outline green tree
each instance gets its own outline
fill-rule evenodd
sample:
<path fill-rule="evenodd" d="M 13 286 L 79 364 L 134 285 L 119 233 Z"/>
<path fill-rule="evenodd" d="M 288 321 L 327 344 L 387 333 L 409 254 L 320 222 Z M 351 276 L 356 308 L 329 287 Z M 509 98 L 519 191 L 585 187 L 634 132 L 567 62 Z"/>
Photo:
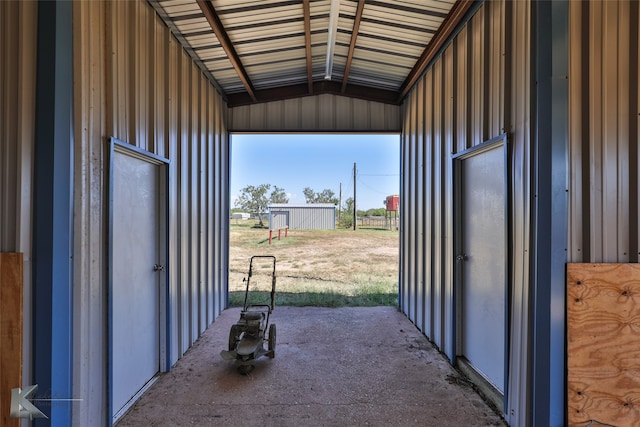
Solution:
<path fill-rule="evenodd" d="M 335 195 L 333 191 L 329 189 L 325 189 L 317 193 L 309 187 L 305 187 L 303 191 L 306 201 L 306 203 L 330 203 L 336 205 L 339 203 L 339 199 Z"/>
<path fill-rule="evenodd" d="M 376 208 L 374 209 L 370 209 L 366 211 L 365 215 L 368 216 L 380 216 L 384 217 L 386 214 L 386 208 Z"/>
<path fill-rule="evenodd" d="M 257 186 L 249 185 L 240 190 L 240 195 L 236 201 L 234 206 L 238 207 L 247 212 L 252 213 L 257 215 L 259 222 L 259 226 L 264 227 L 263 215 L 267 210 L 269 203 L 288 203 L 288 198 L 284 189 L 274 185 L 274 187 L 267 199 L 267 194 L 272 185 L 268 184 L 262 184 Z"/>
<path fill-rule="evenodd" d="M 269 202 L 273 204 L 276 203 L 287 203 L 290 201 L 289 200 L 284 189 L 274 185 L 274 189 L 272 191 L 270 195 Z"/>
<path fill-rule="evenodd" d="M 262 184 L 257 186 L 249 185 L 241 189 L 239 197 L 235 202 L 235 206 L 241 208 L 247 212 L 252 213 L 257 215 L 260 227 L 264 226 L 262 215 L 266 212 L 268 203 L 267 195 L 270 185 L 268 184 Z"/>
<path fill-rule="evenodd" d="M 342 212 L 342 217 L 340 220 L 340 225 L 345 228 L 351 228 L 353 225 L 353 218 L 354 202 L 352 197 L 349 197 L 345 202 Z"/>

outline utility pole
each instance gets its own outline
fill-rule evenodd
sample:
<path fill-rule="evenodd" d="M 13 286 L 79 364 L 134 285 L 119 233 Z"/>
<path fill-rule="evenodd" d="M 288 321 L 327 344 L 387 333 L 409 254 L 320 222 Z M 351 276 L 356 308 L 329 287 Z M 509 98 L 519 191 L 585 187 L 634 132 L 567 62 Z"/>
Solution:
<path fill-rule="evenodd" d="M 353 174 L 353 186 L 354 190 L 353 201 L 353 230 L 356 230 L 357 226 L 357 219 L 356 198 L 356 164 L 354 161 Z"/>
<path fill-rule="evenodd" d="M 342 183 L 340 183 L 339 186 L 339 196 L 338 215 L 338 220 L 341 221 L 341 210 L 342 192 Z"/>

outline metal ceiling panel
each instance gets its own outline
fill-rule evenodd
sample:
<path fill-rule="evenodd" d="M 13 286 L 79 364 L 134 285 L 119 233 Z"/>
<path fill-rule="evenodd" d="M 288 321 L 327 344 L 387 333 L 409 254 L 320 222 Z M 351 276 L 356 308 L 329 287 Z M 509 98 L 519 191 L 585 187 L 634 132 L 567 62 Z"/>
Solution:
<path fill-rule="evenodd" d="M 399 103 L 412 76 L 424 68 L 423 59 L 434 36 L 454 7 L 471 0 L 367 0 L 359 6 L 359 0 L 309 0 L 309 34 L 305 31 L 303 0 L 148 0 L 187 51 L 201 67 L 226 99 L 227 95 L 247 93 L 239 98 L 244 102 L 259 102 L 277 99 L 279 89 L 284 97 L 314 94 L 314 90 L 335 92 L 336 86 L 324 85 L 327 60 L 331 61 L 331 81 L 342 85 L 342 92 L 347 96 L 367 97 L 367 86 L 380 96 L 379 101 Z M 334 43 L 331 47 L 329 31 L 332 6 L 337 13 Z M 308 70 L 305 38 L 310 41 L 310 70 Z M 298 86 L 308 82 L 308 92 L 300 92 Z M 353 35 L 354 25 L 359 29 Z M 333 54 L 327 58 L 330 47 Z"/>

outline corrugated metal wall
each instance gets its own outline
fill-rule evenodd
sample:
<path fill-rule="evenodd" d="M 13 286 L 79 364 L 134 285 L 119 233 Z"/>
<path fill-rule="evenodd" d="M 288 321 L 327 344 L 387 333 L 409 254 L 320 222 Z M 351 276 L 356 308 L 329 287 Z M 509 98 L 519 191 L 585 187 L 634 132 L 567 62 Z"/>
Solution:
<path fill-rule="evenodd" d="M 26 382 L 30 378 L 31 328 L 31 289 L 32 231 L 33 155 L 35 130 L 36 44 L 37 5 L 34 1 L 12 2 L 2 1 L 0 5 L 0 252 L 22 252 L 24 261 L 23 350 L 24 360 L 22 377 Z"/>
<path fill-rule="evenodd" d="M 335 229 L 336 223 L 336 207 L 332 205 L 323 206 L 310 204 L 311 205 L 298 205 L 282 206 L 274 205 L 269 207 L 269 219 L 270 229 L 272 223 L 281 223 L 280 219 L 272 221 L 272 216 L 278 214 L 284 214 L 287 216 L 289 229 L 299 229 L 303 230 L 320 229 L 324 230 L 329 229 Z"/>
<path fill-rule="evenodd" d="M 368 101 L 329 94 L 320 95 L 229 108 L 229 131 L 255 131 L 259 132 L 276 131 L 280 132 L 295 131 L 325 131 L 336 132 L 340 131 L 385 132 L 400 132 L 401 128 L 400 110 L 399 106 Z"/>
<path fill-rule="evenodd" d="M 509 133 L 510 155 L 510 217 L 511 273 L 510 327 L 511 333 L 508 340 L 510 344 L 509 372 L 507 384 L 509 403 L 507 417 L 514 426 L 526 426 L 530 401 L 528 393 L 529 378 L 528 361 L 531 350 L 529 346 L 530 334 L 530 326 L 529 322 L 531 261 L 530 255 L 533 242 L 531 237 L 532 169 L 533 153 L 531 109 L 532 98 L 531 91 L 533 77 L 531 73 L 531 2 L 507 2 L 505 4 L 505 65 L 504 108 L 505 119 L 504 130 Z"/>
<path fill-rule="evenodd" d="M 78 407 L 73 419 L 80 425 L 102 425 L 107 418 L 107 368 L 106 249 L 108 160 L 106 154 L 107 137 L 113 136 L 138 147 L 170 159 L 170 265 L 171 363 L 175 362 L 193 343 L 226 305 L 227 249 L 224 245 L 228 228 L 228 137 L 226 125 L 227 110 L 222 99 L 201 71 L 192 61 L 146 1 L 125 2 L 74 2 L 75 187 L 74 258 L 75 295 L 74 332 L 74 388 L 85 401 Z"/>
<path fill-rule="evenodd" d="M 570 179 L 569 262 L 638 262 L 639 258 L 639 213 L 638 156 L 639 86 L 638 82 L 639 64 L 639 34 L 640 18 L 638 1 L 592 1 L 588 2 L 570 2 L 570 71 L 569 79 Z"/>
<path fill-rule="evenodd" d="M 453 252 L 453 190 L 452 155 L 506 132 L 509 136 L 510 154 L 510 243 L 512 251 L 509 282 L 511 287 L 511 325 L 507 420 L 514 425 L 525 425 L 527 417 L 527 383 L 530 227 L 531 167 L 532 154 L 530 128 L 531 47 L 530 38 L 531 6 L 529 2 L 491 1 L 483 4 L 417 83 L 403 105 L 401 200 L 401 238 L 400 301 L 403 312 L 449 357 L 454 357 L 453 276 L 454 267 Z"/>
<path fill-rule="evenodd" d="M 75 306 L 75 388 L 83 391 L 86 403 L 75 416 L 82 425 L 100 425 L 106 418 L 105 280 L 106 190 L 105 145 L 110 135 L 171 159 L 171 250 L 173 310 L 171 359 L 175 361 L 222 308 L 227 263 L 223 237 L 226 232 L 228 177 L 227 115 L 224 103 L 145 2 L 78 2 L 74 5 L 75 85 Z M 229 113 L 229 128 L 236 130 L 355 130 L 402 131 L 402 211 L 400 300 L 403 310 L 450 358 L 453 354 L 452 332 L 453 246 L 451 155 L 506 131 L 509 135 L 511 179 L 511 319 L 508 420 L 515 425 L 525 425 L 528 340 L 527 308 L 529 303 L 531 205 L 531 6 L 529 2 L 487 1 L 416 84 L 400 111 L 398 107 L 327 95 L 233 108 Z M 638 262 L 638 196 L 639 7 L 637 2 L 595 1 L 570 3 L 570 181 L 569 258 L 572 262 Z M 30 2 L 0 2 L 0 165 L 0 250 L 25 252 L 25 276 L 30 275 L 33 121 L 34 113 L 36 5 Z"/>

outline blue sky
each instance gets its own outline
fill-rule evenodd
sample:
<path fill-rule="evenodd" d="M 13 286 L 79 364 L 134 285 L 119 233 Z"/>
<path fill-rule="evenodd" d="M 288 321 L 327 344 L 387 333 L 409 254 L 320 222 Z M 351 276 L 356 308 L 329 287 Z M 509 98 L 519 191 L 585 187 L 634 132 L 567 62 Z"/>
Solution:
<path fill-rule="evenodd" d="M 271 184 L 283 188 L 289 197 L 289 203 L 305 203 L 303 192 L 304 187 L 311 187 L 316 193 L 329 188 L 338 196 L 341 182 L 343 205 L 347 198 L 353 197 L 353 163 L 357 163 L 357 174 L 356 185 L 358 210 L 367 210 L 373 208 L 383 208 L 386 196 L 399 193 L 399 168 L 400 142 L 399 135 L 321 134 L 232 134 L 231 139 L 231 208 L 242 188 L 249 185 Z"/>

